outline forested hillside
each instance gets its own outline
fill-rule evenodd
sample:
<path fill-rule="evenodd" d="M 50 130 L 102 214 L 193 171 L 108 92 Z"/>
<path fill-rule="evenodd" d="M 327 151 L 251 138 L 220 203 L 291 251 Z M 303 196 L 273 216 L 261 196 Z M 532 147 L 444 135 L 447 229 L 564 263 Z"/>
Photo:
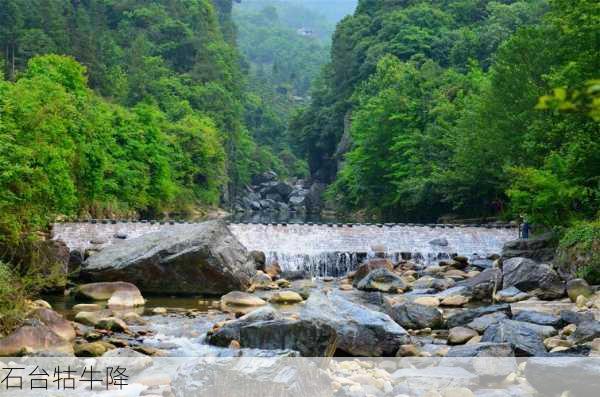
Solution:
<path fill-rule="evenodd" d="M 547 225 L 568 224 L 573 221 L 597 216 L 600 194 L 600 133 L 597 114 L 599 87 L 598 27 L 600 23 L 600 4 L 591 0 L 531 0 L 499 1 L 477 0 L 399 0 L 389 1 L 361 0 L 355 14 L 340 22 L 334 35 L 330 62 L 321 74 L 313 90 L 313 102 L 293 119 L 291 128 L 300 149 L 308 158 L 312 177 L 330 184 L 328 196 L 335 205 L 351 210 L 365 209 L 391 219 L 434 220 L 441 216 L 524 215 L 534 222 Z"/>
<path fill-rule="evenodd" d="M 308 100 L 309 90 L 312 82 L 328 59 L 330 37 L 335 25 L 321 16 L 304 7 L 300 3 L 280 0 L 244 1 L 234 6 L 233 18 L 238 31 L 237 38 L 240 51 L 244 57 L 248 80 L 248 94 L 245 120 L 250 133 L 258 143 L 271 150 L 263 150 L 263 157 L 270 157 L 271 168 L 281 175 L 307 176 L 306 162 L 298 158 L 291 149 L 292 145 L 287 132 L 288 121 L 293 111 Z"/>
<path fill-rule="evenodd" d="M 231 20 L 231 0 L 152 1 L 130 0 L 49 1 L 43 0 L 7 0 L 0 6 L 0 60 L 4 78 L 0 86 L 0 235 L 18 237 L 20 233 L 37 229 L 58 215 L 103 217 L 133 215 L 157 216 L 166 211 L 183 211 L 194 206 L 219 204 L 221 196 L 248 181 L 251 173 L 271 166 L 262 162 L 261 149 L 253 142 L 244 125 L 245 82 L 235 41 L 235 29 Z"/>

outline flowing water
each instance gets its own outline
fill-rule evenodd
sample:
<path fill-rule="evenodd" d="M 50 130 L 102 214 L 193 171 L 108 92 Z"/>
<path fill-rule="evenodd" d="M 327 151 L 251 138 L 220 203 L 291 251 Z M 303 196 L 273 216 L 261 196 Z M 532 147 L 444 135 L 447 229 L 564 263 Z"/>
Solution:
<path fill-rule="evenodd" d="M 439 225 L 433 226 L 400 225 L 332 224 L 247 224 L 236 223 L 229 226 L 231 231 L 247 249 L 265 252 L 267 264 L 277 263 L 285 271 L 306 273 L 313 276 L 341 276 L 352 270 L 356 269 L 361 262 L 378 254 L 390 258 L 394 263 L 402 259 L 409 259 L 428 265 L 437 263 L 454 255 L 466 256 L 473 261 L 485 262 L 487 258 L 500 253 L 504 243 L 517 238 L 517 229 L 502 227 L 472 227 L 468 226 L 452 227 Z"/>

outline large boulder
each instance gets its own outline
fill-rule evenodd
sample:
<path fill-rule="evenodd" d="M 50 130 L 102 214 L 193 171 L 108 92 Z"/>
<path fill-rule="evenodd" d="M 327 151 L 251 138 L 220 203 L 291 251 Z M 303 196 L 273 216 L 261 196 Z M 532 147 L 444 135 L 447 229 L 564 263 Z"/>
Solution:
<path fill-rule="evenodd" d="M 507 259 L 519 257 L 529 259 L 540 262 L 548 262 L 553 260 L 556 250 L 558 242 L 555 235 L 551 233 L 547 233 L 542 235 L 527 239 L 518 239 L 505 243 L 502 249 L 502 258 Z"/>
<path fill-rule="evenodd" d="M 264 307 L 232 321 L 228 322 L 208 335 L 208 343 L 224 347 L 229 346 L 232 341 L 236 341 L 244 348 L 252 348 L 272 350 L 293 350 L 299 352 L 301 356 L 312 357 L 332 356 L 336 348 L 336 331 L 329 325 L 318 319 L 293 319 L 284 317 L 282 313 L 276 311 L 270 307 Z"/>
<path fill-rule="evenodd" d="M 401 278 L 395 274 L 384 268 L 380 268 L 372 271 L 359 282 L 356 287 L 361 290 L 370 291 L 390 292 L 394 293 L 401 292 L 407 289 L 407 286 Z"/>
<path fill-rule="evenodd" d="M 357 356 L 393 356 L 401 344 L 407 344 L 410 340 L 408 333 L 389 316 L 383 313 L 371 310 L 361 305 L 353 303 L 335 292 L 327 293 L 313 292 L 305 303 L 305 306 L 300 313 L 300 319 L 320 320 L 330 325 L 337 331 L 337 348 L 345 353 Z"/>
<path fill-rule="evenodd" d="M 125 244 L 112 245 L 87 259 L 81 270 L 82 279 L 92 281 L 126 281 L 135 284 L 145 293 L 180 294 L 205 294 L 218 295 L 237 290 L 244 290 L 249 286 L 250 278 L 254 272 L 255 264 L 245 248 L 231 233 L 223 221 L 209 221 L 198 224 L 171 225 L 160 230 L 130 240 Z"/>
<path fill-rule="evenodd" d="M 526 258 L 518 257 L 503 261 L 503 284 L 504 288 L 515 287 L 522 291 L 529 292 L 542 299 L 554 299 L 562 297 L 565 292 L 565 285 L 563 280 L 558 274 L 550 265 L 538 263 Z"/>
<path fill-rule="evenodd" d="M 403 327 L 410 329 L 437 328 L 441 328 L 443 324 L 443 317 L 441 311 L 435 307 L 422 305 L 415 303 L 408 302 L 393 305 L 390 307 L 389 312 L 390 316 L 399 324 Z"/>
<path fill-rule="evenodd" d="M 494 324 L 487 328 L 481 340 L 482 342 L 505 343 L 510 343 L 515 350 L 516 355 L 521 356 L 543 356 L 547 354 L 543 341 L 543 337 L 527 323 L 506 319 Z"/>
<path fill-rule="evenodd" d="M 257 322 L 241 327 L 239 340 L 241 347 L 274 350 L 293 350 L 299 352 L 301 356 L 308 357 L 332 357 L 336 348 L 336 331 L 329 325 L 319 320 L 291 319 L 276 319 L 265 321 Z"/>
<path fill-rule="evenodd" d="M 7 356 L 12 357 L 24 355 L 40 354 L 54 356 L 73 356 L 73 348 L 70 342 L 58 335 L 40 321 L 35 321 L 30 325 L 26 325 L 22 326 L 4 338 L 0 339 L 0 356 Z"/>

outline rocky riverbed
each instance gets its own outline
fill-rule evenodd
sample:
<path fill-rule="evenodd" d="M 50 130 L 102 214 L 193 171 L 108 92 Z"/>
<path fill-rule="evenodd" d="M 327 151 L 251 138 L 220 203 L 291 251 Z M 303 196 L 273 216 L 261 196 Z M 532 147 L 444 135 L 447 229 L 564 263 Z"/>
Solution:
<path fill-rule="evenodd" d="M 592 374 L 600 374 L 594 358 L 600 356 L 600 291 L 579 279 L 563 279 L 550 264 L 527 258 L 526 244 L 520 255 L 491 256 L 485 267 L 459 255 L 430 266 L 409 260 L 392 261 L 380 253 L 343 277 L 286 280 L 277 264 L 266 264 L 264 253 L 247 251 L 218 223 L 204 223 L 185 235 L 145 236 L 124 251 L 122 247 L 108 247 L 89 258 L 81 267 L 82 280 L 92 281 L 70 289 L 64 297 L 31 302 L 27 320 L 20 328 L 0 340 L 0 356 L 151 357 L 198 357 L 199 361 L 185 362 L 186 370 L 174 371 L 160 387 L 195 376 L 194 365 L 206 368 L 206 357 L 249 359 L 256 357 L 272 357 L 264 373 L 282 374 L 281 359 L 308 357 L 382 357 L 378 360 L 330 361 L 325 372 L 328 388 L 343 395 L 413 394 L 423 395 L 435 379 L 451 395 L 468 395 L 481 387 L 513 386 L 529 392 L 542 386 L 524 381 L 527 370 L 544 374 L 569 368 L 568 360 L 593 360 L 594 365 L 584 367 Z M 489 366 L 440 364 L 439 359 L 511 359 L 509 366 L 496 368 L 497 373 L 488 374 Z M 156 297 L 157 287 L 185 278 L 185 295 Z M 231 368 L 231 361 L 226 361 L 222 370 L 244 379 L 254 379 L 248 366 Z M 515 358 L 539 357 L 547 361 L 536 364 L 534 360 L 520 365 Z M 212 297 L 202 297 L 192 291 L 210 291 Z M 165 285 L 175 295 L 181 287 Z M 208 374 L 200 384 L 213 382 Z M 561 364 L 555 364 L 549 359 L 559 359 Z"/>

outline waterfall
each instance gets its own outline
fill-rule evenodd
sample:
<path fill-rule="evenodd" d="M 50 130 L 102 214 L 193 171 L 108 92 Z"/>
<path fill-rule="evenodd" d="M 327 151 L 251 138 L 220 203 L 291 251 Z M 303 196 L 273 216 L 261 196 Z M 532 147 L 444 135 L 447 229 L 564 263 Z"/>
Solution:
<path fill-rule="evenodd" d="M 408 259 L 427 265 L 436 264 L 455 255 L 461 255 L 471 258 L 485 258 L 494 254 L 500 254 L 503 244 L 518 237 L 516 229 L 505 227 L 450 227 L 438 225 L 432 226 L 362 225 L 260 224 L 230 224 L 230 230 L 248 250 L 264 251 L 268 264 L 278 263 L 283 271 L 299 271 L 316 276 L 341 276 L 357 268 L 361 262 L 382 254 L 395 263 L 403 259 Z"/>

